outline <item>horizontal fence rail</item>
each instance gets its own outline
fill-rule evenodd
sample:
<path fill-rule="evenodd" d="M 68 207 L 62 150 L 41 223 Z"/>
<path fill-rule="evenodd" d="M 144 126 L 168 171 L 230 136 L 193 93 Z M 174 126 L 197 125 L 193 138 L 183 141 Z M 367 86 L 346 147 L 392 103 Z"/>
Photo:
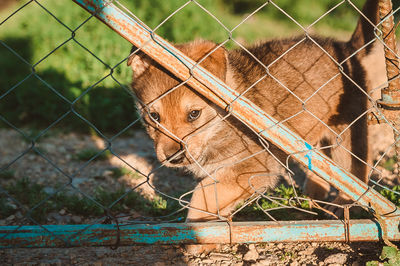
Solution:
<path fill-rule="evenodd" d="M 12 226 L 1 228 L 0 233 L 7 236 L 0 240 L 0 246 L 8 248 L 15 247 L 53 247 L 74 246 L 113 246 L 118 241 L 120 245 L 129 245 L 133 243 L 144 244 L 190 244 L 233 243 L 280 242 L 331 241 L 377 241 L 382 239 L 382 231 L 378 223 L 366 220 L 351 220 L 349 227 L 350 238 L 347 237 L 342 222 L 338 221 L 312 221 L 292 221 L 276 223 L 277 222 L 236 222 L 230 226 L 225 222 L 213 223 L 174 223 L 155 225 L 144 224 L 134 225 L 127 225 L 120 228 L 115 225 L 68 225 L 60 226 L 50 225 L 41 227 L 35 226 L 26 226 L 20 227 Z M 398 240 L 397 236 L 391 235 L 389 240 Z"/>
<path fill-rule="evenodd" d="M 400 197 L 399 193 L 381 184 L 383 174 L 379 171 L 379 178 L 366 183 L 331 159 L 324 150 L 331 148 L 313 146 L 288 127 L 258 106 L 233 87 L 226 84 L 203 67 L 197 62 L 156 33 L 157 29 L 191 3 L 218 22 L 229 33 L 227 40 L 217 45 L 210 55 L 228 42 L 234 40 L 232 32 L 249 18 L 266 6 L 272 6 L 285 15 L 303 31 L 305 36 L 319 46 L 309 33 L 311 27 L 338 7 L 346 2 L 359 16 L 364 16 L 351 1 L 343 1 L 334 6 L 308 27 L 303 27 L 273 1 L 267 1 L 230 31 L 217 18 L 197 1 L 188 1 L 175 11 L 156 27 L 152 29 L 125 8 L 119 1 L 93 0 L 72 0 L 91 15 L 76 27 L 69 26 L 38 1 L 30 1 L 2 21 L 0 27 L 32 3 L 55 19 L 70 36 L 36 62 L 30 62 L 0 39 L 0 46 L 21 60 L 30 69 L 26 77 L 10 88 L 0 92 L 0 101 L 4 101 L 30 78 L 36 79 L 58 97 L 68 107 L 63 114 L 42 131 L 32 137 L 16 126 L 0 112 L 0 122 L 11 128 L 29 142 L 15 158 L 0 165 L 0 173 L 5 173 L 33 152 L 52 167 L 64 179 L 56 189 L 38 190 L 39 201 L 26 209 L 24 201 L 16 198 L 10 188 L 0 184 L 0 204 L 8 200 L 13 208 L 24 209 L 20 224 L 0 225 L 0 248 L 96 246 L 111 246 L 141 244 L 198 244 L 315 241 L 374 241 L 383 240 L 387 243 L 400 240 L 400 211 L 397 205 L 383 195 L 382 190 L 386 189 L 393 197 Z M 130 56 L 141 53 L 149 57 L 182 82 L 177 86 L 186 85 L 226 112 L 227 116 L 222 119 L 232 116 L 249 128 L 260 140 L 261 153 L 270 153 L 269 142 L 288 155 L 286 162 L 279 162 L 291 180 L 295 196 L 280 198 L 254 188 L 254 193 L 230 217 L 225 217 L 218 212 L 212 216 L 218 221 L 176 223 L 184 219 L 173 216 L 177 213 L 192 209 L 187 197 L 197 189 L 173 197 L 155 187 L 152 177 L 163 165 L 147 170 L 131 164 L 127 156 L 115 144 L 119 137 L 139 122 L 139 118 L 133 121 L 117 134 L 110 138 L 84 116 L 88 115 L 79 109 L 79 104 L 91 93 L 107 79 L 111 79 L 130 96 L 137 97 L 115 78 L 116 71 L 128 58 L 111 67 L 82 43 L 77 36 L 78 30 L 95 17 L 136 47 Z M 40 65 L 70 42 L 91 55 L 106 69 L 106 74 L 89 87 L 69 98 L 59 92 L 58 87 L 40 77 Z M 39 143 L 50 130 L 71 114 L 82 121 L 101 139 L 101 149 L 92 155 L 72 174 L 50 157 Z M 80 173 L 98 160 L 113 160 L 109 157 L 130 168 L 122 174 L 136 180 L 109 203 L 105 196 L 98 191 L 92 195 L 80 189 Z M 298 196 L 291 179 L 294 174 L 288 163 L 293 159 L 305 169 L 313 172 L 335 188 L 349 197 L 354 203 L 340 205 L 326 202 L 330 206 L 340 207 L 344 212 L 343 220 L 321 206 L 324 202 Z M 99 217 L 89 223 L 79 218 L 74 220 L 75 225 L 69 224 L 46 225 L 36 221 L 36 212 L 61 199 L 60 193 L 69 188 L 80 196 L 74 197 L 67 193 L 61 195 L 68 200 L 79 202 L 82 198 L 90 201 L 90 206 L 80 207 L 94 210 Z M 251 204 L 255 204 L 270 220 L 275 220 L 270 213 L 262 208 L 262 199 L 275 204 L 272 210 L 298 210 L 308 213 L 317 214 L 312 210 L 302 210 L 301 202 L 305 202 L 336 217 L 336 220 L 267 221 L 232 222 L 232 217 Z M 342 62 L 337 62 L 339 74 L 346 76 L 343 65 L 372 43 L 381 43 L 385 48 L 387 63 L 397 62 L 396 67 L 388 79 L 390 95 L 398 93 L 396 86 L 399 76 L 398 65 L 399 57 L 395 52 L 397 47 L 384 39 L 394 30 L 393 17 L 399 10 L 385 6 L 390 10 L 381 14 L 381 23 L 374 26 L 376 38 Z M 400 143 L 398 110 L 386 104 L 388 88 L 383 88 L 381 100 L 376 101 L 368 94 L 372 106 L 352 122 L 340 133 L 336 133 L 338 145 L 343 134 L 362 116 L 367 116 L 372 122 L 389 125 L 394 132 L 394 142 L 388 149 L 398 149 Z M 113 208 L 121 204 L 123 210 L 159 205 L 168 204 L 158 199 L 159 194 L 181 206 L 171 214 L 152 217 L 114 212 Z M 349 208 L 358 206 L 367 211 L 371 219 L 349 219 Z M 376 164 L 372 166 L 367 162 L 363 162 L 372 169 L 369 178 L 387 152 L 386 150 Z M 203 185 L 216 187 L 218 183 L 211 174 L 207 174 L 214 182 Z M 117 173 L 112 170 L 106 171 L 107 178 L 112 179 Z M 150 192 L 148 198 L 138 199 L 147 188 Z M 181 143 L 184 142 L 155 121 L 162 128 Z M 145 143 L 134 143 L 140 156 L 139 146 Z M 307 101 L 302 101 L 303 109 L 309 112 L 306 108 Z M 313 95 L 331 81 L 327 80 Z M 215 197 L 218 206 L 218 194 L 215 189 Z M 52 212 L 53 216 L 65 215 Z M 380 1 L 388 6 L 389 1 Z M 257 84 L 253 84 L 246 91 L 250 90 Z M 248 181 L 251 186 L 253 175 Z M 291 52 L 292 46 L 284 54 Z M 70 83 L 71 87 L 80 85 Z M 259 153 L 250 155 L 255 158 Z M 298 98 L 295 92 L 289 92 Z M 163 95 L 154 101 L 160 101 Z M 351 151 L 345 151 L 356 157 Z M 107 193 L 110 188 L 103 188 Z M 384 36 L 380 36 L 380 28 Z"/>

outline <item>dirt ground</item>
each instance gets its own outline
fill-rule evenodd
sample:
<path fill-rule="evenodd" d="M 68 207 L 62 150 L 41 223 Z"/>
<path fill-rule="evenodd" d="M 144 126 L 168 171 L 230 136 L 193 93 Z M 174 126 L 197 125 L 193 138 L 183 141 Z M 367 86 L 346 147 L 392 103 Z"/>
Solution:
<path fill-rule="evenodd" d="M 166 265 L 292 265 L 328 265 L 332 266 L 339 265 L 365 265 L 366 262 L 378 259 L 382 244 L 369 242 L 348 244 L 335 242 L 325 243 L 308 242 L 306 243 L 277 243 L 229 245 L 223 245 L 220 251 L 214 251 L 208 254 L 204 253 L 196 255 L 187 254 L 184 248 L 179 246 L 161 246 L 151 245 L 143 246 L 121 247 L 115 250 L 107 247 L 56 248 L 26 249 L 18 249 L 0 250 L 1 265 L 97 265 L 155 265 L 159 266 Z"/>
<path fill-rule="evenodd" d="M 0 265 L 159 265 L 314 265 L 364 265 L 367 261 L 378 260 L 382 247 L 382 243 L 330 243 L 326 242 L 318 243 L 308 242 L 306 243 L 270 243 L 223 245 L 220 250 L 193 255 L 186 252 L 184 246 L 159 246 L 155 245 L 123 247 L 114 250 L 108 247 L 52 248 L 40 248 L 24 249 L 20 248 L 0 250 Z M 131 132 L 129 136 L 123 136 L 113 141 L 113 150 L 120 155 L 120 159 L 114 156 L 108 160 L 96 160 L 85 166 L 84 162 L 74 159 L 75 155 L 83 149 L 94 148 L 103 149 L 105 144 L 100 140 L 92 136 L 71 133 L 67 134 L 50 134 L 39 139 L 36 145 L 44 155 L 66 173 L 76 176 L 75 186 L 89 194 L 94 185 L 104 184 L 108 189 L 117 188 L 121 183 L 132 187 L 142 182 L 142 178 L 131 178 L 124 176 L 116 180 L 109 178 L 99 179 L 95 176 L 107 176 L 110 167 L 133 165 L 140 171 L 144 173 L 150 173 L 158 165 L 151 142 L 142 130 Z M 11 130 L 0 129 L 0 163 L 3 165 L 17 159 L 10 168 L 15 171 L 15 178 L 20 178 L 27 175 L 33 180 L 43 185 L 50 191 L 62 180 L 65 182 L 65 176 L 59 174 L 50 163 L 33 152 L 29 152 L 19 159 L 19 157 L 31 144 L 22 140 L 20 134 Z M 149 183 L 142 186 L 140 190 L 143 196 L 151 198 L 155 193 L 153 186 L 164 193 L 168 193 L 194 186 L 195 182 L 191 177 L 167 168 L 161 168 L 152 175 Z M 90 223 L 94 219 L 72 216 L 66 220 L 67 214 L 56 213 L 48 219 L 48 224 L 62 224 L 69 221 L 77 223 Z M 10 217 L 0 217 L 0 225 L 21 224 L 21 214 L 17 214 Z M 390 138 L 380 139 L 381 147 L 387 147 L 391 142 Z M 379 130 L 375 138 L 379 139 L 383 132 Z M 375 156 L 380 156 L 378 151 Z"/>

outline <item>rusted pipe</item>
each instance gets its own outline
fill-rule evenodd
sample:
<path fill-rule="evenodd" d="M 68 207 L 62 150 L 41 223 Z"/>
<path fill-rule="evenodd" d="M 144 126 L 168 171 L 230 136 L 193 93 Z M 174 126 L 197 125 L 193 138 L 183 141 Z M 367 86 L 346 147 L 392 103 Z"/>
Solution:
<path fill-rule="evenodd" d="M 396 38 L 395 34 L 396 28 L 394 24 L 394 15 L 391 0 L 379 0 L 379 12 L 381 21 L 384 46 L 386 70 L 387 74 L 388 84 L 387 88 L 382 89 L 381 94 L 381 99 L 377 101 L 382 110 L 382 112 L 393 126 L 395 146 L 395 150 L 397 158 L 397 164 L 400 170 L 400 94 L 400 68 L 399 59 L 396 54 L 398 51 L 396 45 Z"/>

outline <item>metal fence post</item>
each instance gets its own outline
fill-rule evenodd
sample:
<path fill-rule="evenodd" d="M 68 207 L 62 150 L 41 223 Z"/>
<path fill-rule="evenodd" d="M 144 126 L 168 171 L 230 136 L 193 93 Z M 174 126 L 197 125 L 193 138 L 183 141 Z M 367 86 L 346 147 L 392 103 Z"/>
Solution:
<path fill-rule="evenodd" d="M 393 126 L 395 145 L 395 149 L 397 157 L 397 163 L 400 168 L 400 70 L 399 57 L 396 53 L 398 52 L 396 45 L 396 40 L 395 33 L 397 26 L 395 28 L 392 4 L 391 0 L 380 0 L 379 5 L 380 17 L 382 21 L 382 31 L 384 44 L 386 71 L 387 71 L 388 87 L 381 90 L 381 98 L 378 102 L 385 116 Z"/>

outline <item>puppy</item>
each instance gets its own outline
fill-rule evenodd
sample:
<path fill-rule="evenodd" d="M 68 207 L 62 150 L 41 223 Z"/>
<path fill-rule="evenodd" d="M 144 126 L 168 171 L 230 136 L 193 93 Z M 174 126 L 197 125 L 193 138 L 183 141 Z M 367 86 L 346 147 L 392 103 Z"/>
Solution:
<path fill-rule="evenodd" d="M 342 42 L 327 38 L 301 36 L 297 38 L 267 41 L 248 48 L 229 51 L 209 41 L 196 41 L 175 46 L 210 72 L 272 116 L 315 147 L 319 147 L 337 163 L 366 182 L 368 157 L 366 112 L 367 106 L 367 82 L 361 60 L 372 50 L 372 44 L 358 51 L 363 46 L 374 39 L 374 28 L 362 15 L 349 42 Z M 285 169 L 281 165 L 289 156 L 271 143 L 260 140 L 257 134 L 249 129 L 223 109 L 218 107 L 176 78 L 167 70 L 139 51 L 129 57 L 128 63 L 133 69 L 132 89 L 139 100 L 138 106 L 141 111 L 147 132 L 154 141 L 157 157 L 165 166 L 186 168 L 200 180 L 189 203 L 188 221 L 204 221 L 218 218 L 227 220 L 238 203 L 257 193 L 262 193 L 276 186 Z M 329 186 L 309 170 L 305 191 L 311 198 L 320 199 L 326 198 Z M 378 23 L 378 0 L 368 0 L 362 11 L 374 25 Z M 334 201 L 339 204 L 348 200 L 343 194 Z"/>

